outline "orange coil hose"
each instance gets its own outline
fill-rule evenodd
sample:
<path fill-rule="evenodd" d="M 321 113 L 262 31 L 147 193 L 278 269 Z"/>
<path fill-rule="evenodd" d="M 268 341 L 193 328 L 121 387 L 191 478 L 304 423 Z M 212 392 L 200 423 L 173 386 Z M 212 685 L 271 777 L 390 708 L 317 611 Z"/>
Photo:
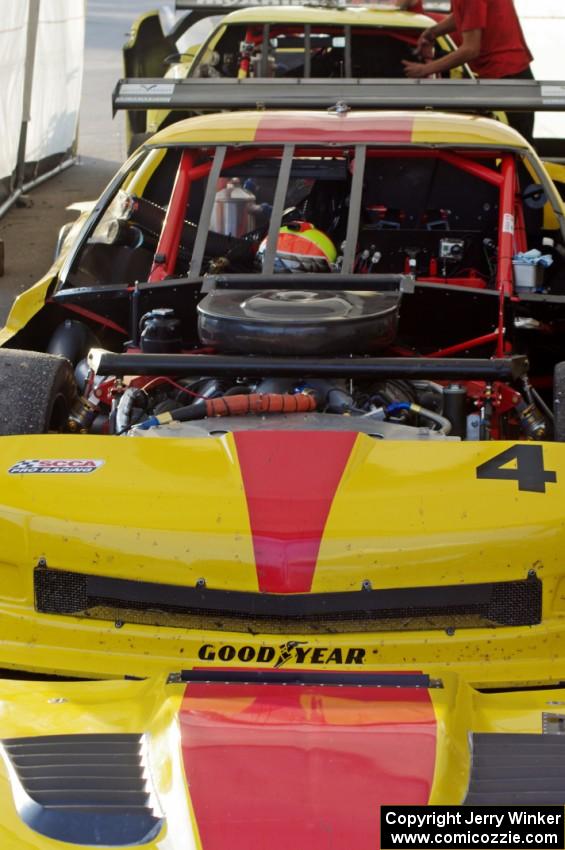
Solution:
<path fill-rule="evenodd" d="M 271 393 L 265 394 L 256 394 L 227 396 L 206 400 L 206 412 L 208 417 L 274 413 L 300 413 L 314 411 L 317 405 L 314 397 L 301 393 L 292 395 Z"/>

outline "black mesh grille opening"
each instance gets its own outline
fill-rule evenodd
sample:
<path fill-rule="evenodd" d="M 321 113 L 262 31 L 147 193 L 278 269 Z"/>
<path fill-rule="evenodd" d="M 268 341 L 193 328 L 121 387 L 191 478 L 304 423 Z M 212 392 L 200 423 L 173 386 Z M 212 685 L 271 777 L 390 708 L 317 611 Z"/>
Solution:
<path fill-rule="evenodd" d="M 162 825 L 146 764 L 143 736 L 135 734 L 84 734 L 80 735 L 60 735 L 5 739 L 1 742 L 4 756 L 10 765 L 21 791 L 14 795 L 20 815 L 26 824 L 40 834 L 56 840 L 77 844 L 100 845 L 117 847 L 145 843 L 157 835 Z"/>
<path fill-rule="evenodd" d="M 297 627 L 303 632 L 321 633 L 387 630 L 412 630 L 536 625 L 542 621 L 542 583 L 536 578 L 506 582 L 435 587 L 407 588 L 337 593 L 280 595 L 212 590 L 109 578 L 40 568 L 35 569 L 35 594 L 37 611 L 49 614 L 70 615 L 147 624 L 224 631 L 286 633 Z"/>

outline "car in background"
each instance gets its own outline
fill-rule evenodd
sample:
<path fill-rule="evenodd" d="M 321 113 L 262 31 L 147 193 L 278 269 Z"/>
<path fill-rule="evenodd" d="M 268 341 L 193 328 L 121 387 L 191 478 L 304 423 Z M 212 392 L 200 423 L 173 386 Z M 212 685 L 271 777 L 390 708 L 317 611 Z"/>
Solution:
<path fill-rule="evenodd" d="M 178 0 L 176 19 L 154 12 L 143 15 L 134 24 L 130 38 L 124 47 L 124 72 L 128 79 L 159 77 L 172 80 L 207 78 L 373 78 L 404 77 L 402 59 L 414 60 L 414 50 L 420 33 L 434 22 L 425 16 L 398 10 L 396 0 L 358 4 L 317 0 L 299 4 L 269 0 L 265 2 L 231 2 L 224 0 L 202 3 Z M 189 115 L 149 109 L 146 113 L 128 111 L 127 118 L 129 149 L 133 150 L 153 132 Z M 452 40 L 443 36 L 437 43 L 436 55 L 455 49 Z M 451 71 L 451 77 L 471 76 L 470 69 Z M 427 4 L 431 12 L 446 5 L 432 2 Z M 170 28 L 165 36 L 162 27 L 166 19 Z"/>

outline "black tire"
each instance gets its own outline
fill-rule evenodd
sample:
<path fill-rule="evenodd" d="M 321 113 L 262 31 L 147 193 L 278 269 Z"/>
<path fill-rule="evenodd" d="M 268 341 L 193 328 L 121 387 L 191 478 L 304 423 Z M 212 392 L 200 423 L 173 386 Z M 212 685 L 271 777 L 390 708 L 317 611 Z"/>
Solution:
<path fill-rule="evenodd" d="M 38 434 L 52 432 L 66 431 L 69 412 L 78 395 L 72 366 L 65 358 L 29 351 L 2 349 L 0 353 L 0 435 Z"/>
<path fill-rule="evenodd" d="M 133 153 L 155 133 L 144 132 L 132 134 L 128 147 L 128 157 Z"/>
<path fill-rule="evenodd" d="M 565 442 L 565 362 L 561 362 L 556 365 L 554 372 L 554 388 L 553 401 L 554 423 L 554 439 L 558 442 Z"/>

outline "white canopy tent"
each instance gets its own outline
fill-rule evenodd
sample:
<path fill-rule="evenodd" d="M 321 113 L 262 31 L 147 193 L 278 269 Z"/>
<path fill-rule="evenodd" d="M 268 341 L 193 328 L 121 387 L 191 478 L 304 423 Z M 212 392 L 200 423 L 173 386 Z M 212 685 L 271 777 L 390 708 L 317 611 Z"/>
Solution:
<path fill-rule="evenodd" d="M 75 155 L 83 69 L 85 12 L 85 0 L 1 0 L 2 12 L 0 21 L 0 216 L 21 193 L 71 163 Z"/>
<path fill-rule="evenodd" d="M 562 0 L 514 0 L 528 44 L 534 56 L 533 69 L 536 78 L 542 80 L 565 80 L 565 58 L 561 46 L 565 41 L 565 5 Z M 565 113 L 537 113 L 535 136 L 546 138 L 565 138 Z"/>

